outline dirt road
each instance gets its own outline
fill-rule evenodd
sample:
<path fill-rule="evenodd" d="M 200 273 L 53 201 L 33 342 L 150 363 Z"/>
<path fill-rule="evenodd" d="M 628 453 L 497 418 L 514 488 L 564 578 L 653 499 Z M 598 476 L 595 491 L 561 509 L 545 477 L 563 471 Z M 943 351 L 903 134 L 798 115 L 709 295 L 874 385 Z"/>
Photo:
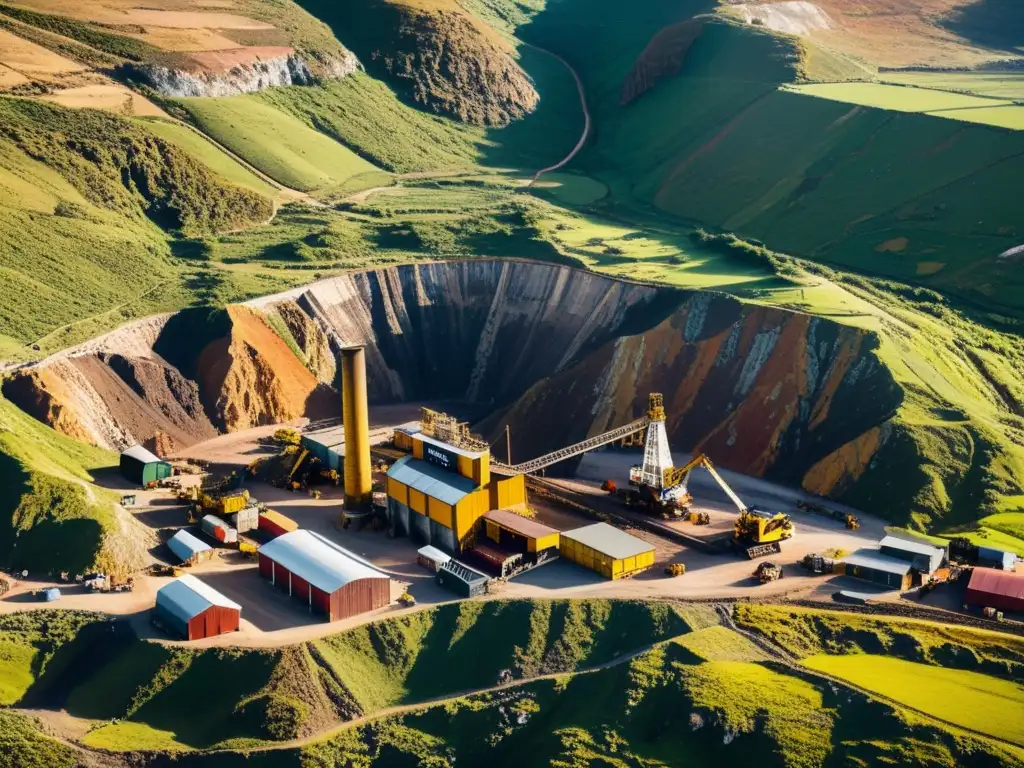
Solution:
<path fill-rule="evenodd" d="M 580 139 L 567 156 L 555 164 L 537 171 L 528 187 L 537 182 L 544 173 L 553 172 L 567 165 L 582 149 L 589 137 L 592 123 L 584 87 L 581 79 L 575 69 L 562 57 L 552 52 L 536 46 L 528 46 L 554 58 L 564 65 L 574 79 L 579 97 L 584 117 L 584 126 Z"/>

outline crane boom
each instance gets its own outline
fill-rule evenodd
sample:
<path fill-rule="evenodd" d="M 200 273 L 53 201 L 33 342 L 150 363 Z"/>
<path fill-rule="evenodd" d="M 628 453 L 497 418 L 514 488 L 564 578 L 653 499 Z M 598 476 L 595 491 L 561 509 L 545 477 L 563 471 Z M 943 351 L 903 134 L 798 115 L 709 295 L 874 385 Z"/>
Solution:
<path fill-rule="evenodd" d="M 736 506 L 741 513 L 747 512 L 748 508 L 738 496 L 725 481 L 720 475 L 709 459 L 704 457 L 703 467 L 708 471 Z"/>
<path fill-rule="evenodd" d="M 742 514 L 749 509 L 721 476 L 705 453 L 698 455 L 685 465 L 681 467 L 666 469 L 664 475 L 664 486 L 668 488 L 679 485 L 686 487 L 691 470 L 699 466 L 707 470 Z"/>

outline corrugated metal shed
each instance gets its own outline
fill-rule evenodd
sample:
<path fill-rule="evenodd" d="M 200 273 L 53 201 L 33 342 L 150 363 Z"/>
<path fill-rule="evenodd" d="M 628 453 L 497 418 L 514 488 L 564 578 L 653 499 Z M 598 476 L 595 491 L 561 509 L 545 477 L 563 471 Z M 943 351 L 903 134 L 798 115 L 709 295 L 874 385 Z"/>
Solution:
<path fill-rule="evenodd" d="M 157 593 L 156 604 L 179 620 L 186 623 L 212 606 L 228 608 L 241 611 L 241 606 L 192 575 L 184 575 L 161 588 Z"/>
<path fill-rule="evenodd" d="M 1024 574 L 1011 573 L 983 568 L 975 568 L 972 573 L 968 587 L 965 593 L 965 603 L 1011 611 L 1024 611 Z"/>
<path fill-rule="evenodd" d="M 988 547 L 978 547 L 978 562 L 987 566 L 998 568 L 1002 570 L 1011 571 L 1015 569 L 1018 558 L 1016 553 Z"/>
<path fill-rule="evenodd" d="M 930 574 L 940 567 L 945 555 L 945 549 L 924 542 L 914 541 L 893 536 L 886 536 L 879 542 L 879 549 L 885 555 L 901 559 L 909 560 L 917 570 Z"/>
<path fill-rule="evenodd" d="M 164 461 L 141 445 L 136 445 L 124 451 L 121 455 L 131 458 L 143 463 L 156 463 Z"/>
<path fill-rule="evenodd" d="M 191 534 L 184 530 L 179 530 L 167 543 L 167 544 L 172 553 L 183 562 L 188 562 L 194 557 L 203 555 L 205 553 L 212 552 L 212 547 Z"/>
<path fill-rule="evenodd" d="M 469 479 L 424 461 L 407 456 L 396 461 L 388 471 L 388 477 L 407 486 L 450 505 L 456 504 L 475 489 L 474 483 Z"/>
<path fill-rule="evenodd" d="M 365 578 L 389 578 L 354 554 L 311 531 L 300 529 L 277 537 L 260 548 L 259 552 L 318 589 L 328 593 L 334 592 L 348 583 Z"/>
<path fill-rule="evenodd" d="M 484 518 L 492 521 L 510 530 L 529 538 L 537 539 L 559 533 L 555 529 L 507 510 L 493 510 L 485 513 Z"/>
<path fill-rule="evenodd" d="M 452 559 L 440 567 L 435 578 L 438 585 L 455 592 L 464 597 L 474 597 L 484 593 L 490 580 L 488 576 L 458 561 Z"/>
<path fill-rule="evenodd" d="M 442 564 L 449 562 L 451 560 L 451 556 L 432 546 L 428 545 L 419 549 L 417 554 L 421 557 L 437 563 Z"/>
<path fill-rule="evenodd" d="M 578 542 L 610 557 L 618 560 L 635 556 L 655 549 L 652 545 L 604 522 L 594 524 L 570 531 L 565 531 L 560 534 L 562 538 Z"/>
<path fill-rule="evenodd" d="M 866 549 L 861 549 L 843 558 L 845 564 L 893 574 L 900 576 L 905 576 L 910 572 L 912 565 L 909 561 L 885 555 L 878 550 Z"/>

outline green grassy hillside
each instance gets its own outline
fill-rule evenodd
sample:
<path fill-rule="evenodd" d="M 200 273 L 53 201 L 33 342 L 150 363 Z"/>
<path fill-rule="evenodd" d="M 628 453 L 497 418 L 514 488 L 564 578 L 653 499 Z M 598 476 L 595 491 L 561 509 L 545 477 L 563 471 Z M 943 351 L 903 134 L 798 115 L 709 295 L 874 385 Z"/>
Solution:
<path fill-rule="evenodd" d="M 117 464 L 116 455 L 65 437 L 31 418 L 0 397 L 0 475 L 5 479 L 0 488 L 0 567 L 27 570 L 34 574 L 82 573 L 93 567 L 108 568 L 110 573 L 126 573 L 140 567 L 146 538 L 133 524 L 123 525 L 115 518 L 115 495 L 92 484 L 92 471 Z"/>
<path fill-rule="evenodd" d="M 49 627 L 60 614 L 38 612 L 0 621 L 0 659 L 6 682 L 0 689 L 0 705 L 61 706 L 74 716 L 105 723 L 85 736 L 87 746 L 118 751 L 175 751 L 288 740 L 322 731 L 340 721 L 393 706 L 496 685 L 502 673 L 521 679 L 553 672 L 571 672 L 605 663 L 647 645 L 687 632 L 688 624 L 667 605 L 597 600 L 464 602 L 381 621 L 302 645 L 270 650 L 198 650 L 139 642 L 125 626 L 101 622 L 92 626 L 76 614 Z M 202 700 L 203 717 L 194 717 L 195 702 Z"/>
<path fill-rule="evenodd" d="M 281 184 L 304 191 L 321 190 L 342 185 L 353 177 L 373 172 L 376 168 L 345 147 L 299 122 L 290 116 L 272 108 L 253 94 L 218 99 L 202 98 L 182 99 L 177 102 L 192 116 L 203 131 Z"/>
<path fill-rule="evenodd" d="M 719 626 L 690 633 L 619 665 L 597 671 L 534 682 L 500 692 L 478 695 L 373 721 L 301 748 L 252 755 L 182 756 L 183 768 L 243 765 L 247 766 L 422 765 L 460 764 L 506 766 L 524 765 L 638 767 L 752 763 L 770 766 L 826 766 L 851 763 L 868 765 L 975 766 L 1020 765 L 1024 751 L 906 710 L 769 661 L 765 654 L 739 635 Z M 1003 682 L 982 676 L 986 685 Z M 942 715 L 956 708 L 947 705 Z"/>
<path fill-rule="evenodd" d="M 957 640 L 958 655 L 928 646 L 945 654 L 922 674 L 942 677 L 944 698 L 923 703 L 935 710 L 933 717 L 915 711 L 922 702 L 886 703 L 780 664 L 746 638 L 717 624 L 707 606 L 670 608 L 665 604 L 589 600 L 464 602 L 381 622 L 300 646 L 274 650 L 198 650 L 139 642 L 120 625 L 74 613 L 41 611 L 0 619 L 0 648 L 25 650 L 35 661 L 19 661 L 5 651 L 4 675 L 29 678 L 22 704 L 66 708 L 70 715 L 96 720 L 84 744 L 118 752 L 169 754 L 181 768 L 284 767 L 459 764 L 648 767 L 665 765 L 756 762 L 770 766 L 828 766 L 839 760 L 934 766 L 1021 766 L 1024 751 L 959 727 L 978 730 L 951 705 L 963 696 L 995 695 L 1008 681 L 984 672 L 959 672 L 956 660 L 966 653 L 1020 655 L 1019 638 L 832 612 L 795 612 L 768 606 L 740 606 L 739 620 L 806 655 L 820 648 L 822 633 L 833 632 L 863 644 L 890 637 L 904 653 L 914 638 L 937 643 L 940 631 Z M 21 767 L 46 754 L 57 765 L 72 765 L 70 753 L 39 734 L 30 722 L 0 710 L 5 729 L 1 739 Z M 454 697 L 438 705 L 411 708 L 348 728 L 334 726 L 338 719 L 438 696 Z M 834 662 L 877 658 L 861 655 L 809 657 L 805 665 L 842 677 Z M 461 698 L 458 691 L 496 686 L 504 669 L 522 684 Z M 275 748 L 274 742 L 308 734 L 313 737 L 304 745 Z M 550 679 L 529 681 L 529 677 L 559 671 Z M 653 648 L 634 656 L 629 654 L 652 643 Z"/>

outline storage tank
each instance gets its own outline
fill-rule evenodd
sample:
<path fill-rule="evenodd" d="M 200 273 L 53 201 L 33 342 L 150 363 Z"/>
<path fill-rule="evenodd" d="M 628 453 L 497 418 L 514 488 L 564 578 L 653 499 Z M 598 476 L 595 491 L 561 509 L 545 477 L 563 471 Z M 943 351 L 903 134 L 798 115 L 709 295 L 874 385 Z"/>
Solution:
<path fill-rule="evenodd" d="M 342 406 L 345 442 L 344 473 L 345 509 L 363 509 L 371 503 L 372 481 L 370 458 L 368 404 L 364 348 L 360 346 L 341 349 Z"/>
<path fill-rule="evenodd" d="M 201 519 L 200 527 L 202 531 L 213 538 L 222 543 L 229 544 L 237 543 L 237 531 L 222 520 L 212 515 L 208 515 Z"/>

